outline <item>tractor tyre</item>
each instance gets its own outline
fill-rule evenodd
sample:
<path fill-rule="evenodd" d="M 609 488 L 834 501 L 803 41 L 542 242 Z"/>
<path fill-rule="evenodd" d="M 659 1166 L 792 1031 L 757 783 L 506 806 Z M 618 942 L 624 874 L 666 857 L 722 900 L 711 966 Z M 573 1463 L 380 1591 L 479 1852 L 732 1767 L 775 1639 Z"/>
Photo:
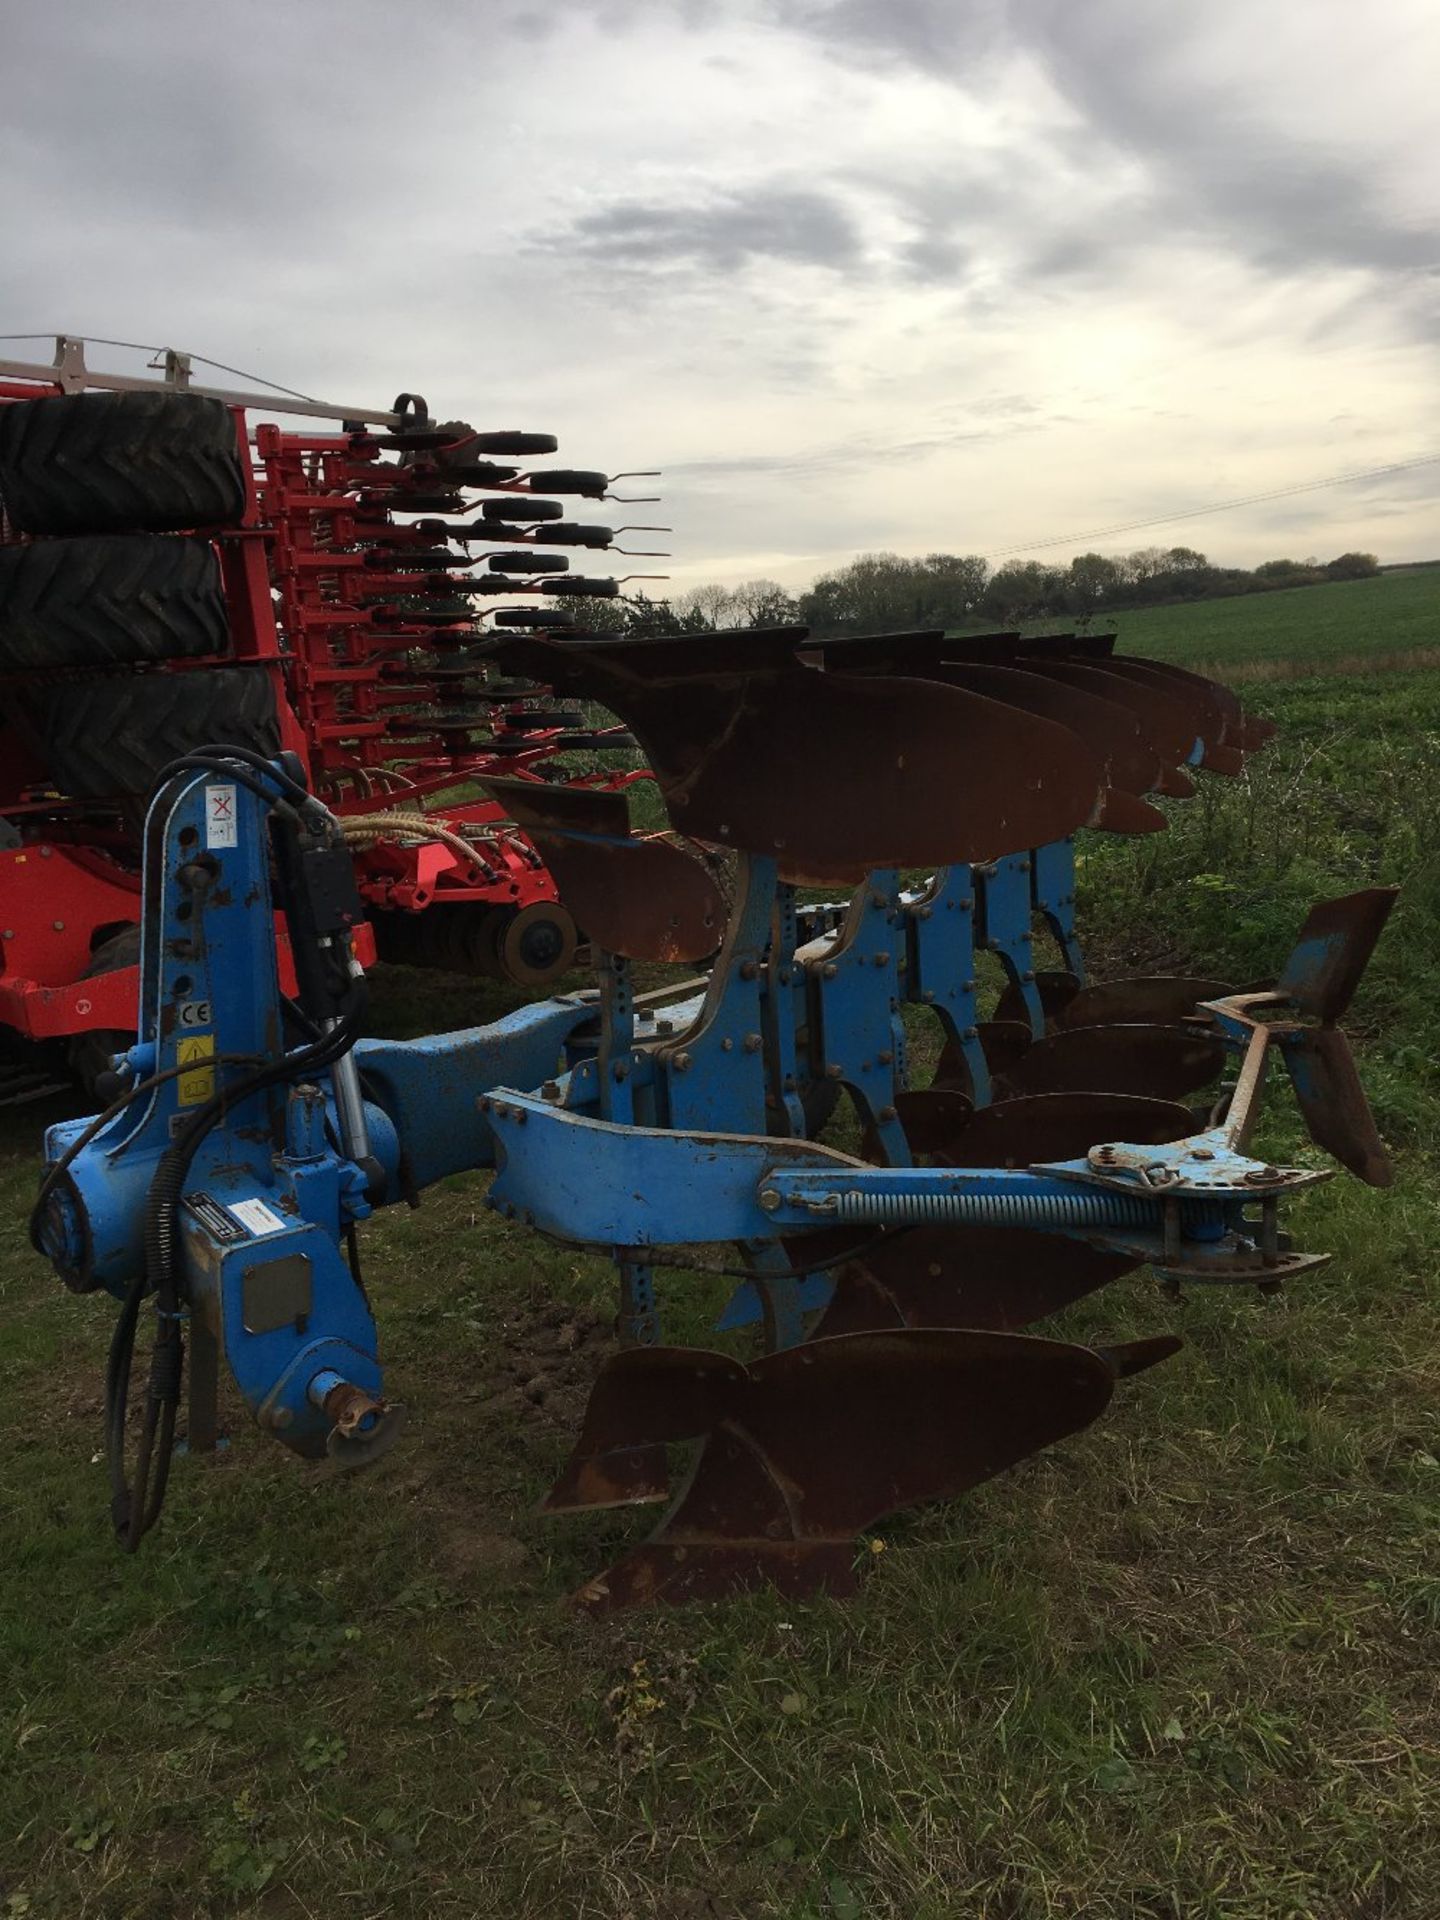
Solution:
<path fill-rule="evenodd" d="M 219 655 L 229 651 L 229 632 L 217 554 L 207 541 L 158 536 L 101 536 L 0 547 L 0 669 L 24 672 L 37 669 L 123 665 Z"/>
<path fill-rule="evenodd" d="M 87 1097 L 101 1106 L 107 1104 L 100 1089 L 101 1077 L 112 1072 L 114 1055 L 134 1045 L 134 1030 L 96 1029 L 71 1036 L 68 1047 L 68 1064 L 71 1073 Z M 138 925 L 121 929 L 97 947 L 81 978 L 90 978 L 139 964 L 141 934 Z"/>
<path fill-rule="evenodd" d="M 142 801 L 148 796 L 160 769 L 169 761 L 206 744 L 243 746 L 271 757 L 279 751 L 280 735 L 270 683 L 263 671 L 234 667 L 184 673 L 114 676 L 51 686 L 38 691 L 32 705 L 32 727 L 56 785 L 74 799 L 124 798 Z"/>
<path fill-rule="evenodd" d="M 14 529 L 25 533 L 61 535 L 143 531 L 155 532 L 237 525 L 246 509 L 246 482 L 233 415 L 222 401 L 194 394 L 121 392 L 49 396 L 0 408 L 0 500 Z"/>

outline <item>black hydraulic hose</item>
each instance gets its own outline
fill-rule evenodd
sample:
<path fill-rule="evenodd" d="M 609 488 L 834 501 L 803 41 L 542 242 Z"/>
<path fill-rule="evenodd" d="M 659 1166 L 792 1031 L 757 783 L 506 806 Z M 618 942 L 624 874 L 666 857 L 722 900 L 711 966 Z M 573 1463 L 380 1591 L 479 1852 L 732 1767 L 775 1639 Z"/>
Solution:
<path fill-rule="evenodd" d="M 358 1037 L 367 996 L 362 975 L 350 983 L 349 999 L 334 1027 L 297 1052 L 280 1055 L 217 1092 L 193 1114 L 161 1156 L 147 1194 L 142 1269 L 127 1294 L 113 1337 L 106 1378 L 106 1436 L 114 1522 L 123 1546 L 133 1553 L 160 1515 L 168 1481 L 183 1373 L 184 1347 L 176 1259 L 177 1217 L 186 1177 L 199 1146 L 229 1106 L 285 1079 L 332 1064 Z M 189 770 L 216 772 L 246 787 L 270 810 L 309 808 L 328 818 L 328 811 L 296 781 L 252 749 L 206 746 L 170 762 L 159 774 L 155 788 Z M 133 1484 L 125 1472 L 125 1424 L 140 1306 L 148 1293 L 154 1292 L 157 1324 Z M 82 1145 L 99 1130 L 104 1118 L 82 1136 L 41 1187 L 45 1198 Z M 115 1105 L 118 1112 L 139 1094 L 138 1086 Z M 173 1076 L 173 1069 L 153 1077 L 151 1085 Z"/>
<path fill-rule="evenodd" d="M 198 1110 L 161 1157 L 147 1195 L 143 1268 L 126 1299 L 117 1329 L 107 1381 L 106 1433 L 112 1490 L 112 1509 L 122 1546 L 133 1553 L 160 1515 L 168 1479 L 183 1369 L 184 1350 L 180 1294 L 175 1271 L 176 1222 L 185 1179 L 197 1149 L 228 1106 L 294 1075 L 328 1066 L 354 1043 L 364 1016 L 363 982 L 358 982 L 353 1006 L 336 1026 L 310 1046 L 267 1063 L 221 1091 Z M 133 1482 L 127 1479 L 124 1462 L 125 1407 L 141 1300 L 154 1291 L 157 1327 Z"/>

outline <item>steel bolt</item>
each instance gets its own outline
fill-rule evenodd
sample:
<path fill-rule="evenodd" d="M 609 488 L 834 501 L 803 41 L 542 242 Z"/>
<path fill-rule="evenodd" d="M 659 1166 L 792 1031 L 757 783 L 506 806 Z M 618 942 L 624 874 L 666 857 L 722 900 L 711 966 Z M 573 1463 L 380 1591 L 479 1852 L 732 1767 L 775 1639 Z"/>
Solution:
<path fill-rule="evenodd" d="M 741 965 L 739 971 L 741 978 L 748 981 L 753 980 L 757 977 L 759 969 L 757 963 L 752 960 L 746 960 Z"/>
<path fill-rule="evenodd" d="M 682 1072 L 689 1070 L 693 1063 L 691 1054 L 687 1052 L 681 1052 L 674 1057 L 673 1064 L 675 1071 Z"/>
<path fill-rule="evenodd" d="M 895 1107 L 888 1105 L 879 1109 L 878 1118 L 881 1123 L 888 1123 L 896 1120 L 897 1114 Z"/>
<path fill-rule="evenodd" d="M 761 1049 L 763 1042 L 760 1034 L 752 1032 L 745 1035 L 743 1043 L 744 1051 L 753 1055 Z"/>
<path fill-rule="evenodd" d="M 558 1082 L 551 1080 L 546 1080 L 540 1090 L 542 1098 L 549 1102 L 557 1101 L 560 1097 L 560 1088 Z"/>
<path fill-rule="evenodd" d="M 721 1050 L 727 1052 L 733 1051 L 734 1043 L 733 1038 L 729 1036 L 724 1036 L 720 1042 Z"/>
<path fill-rule="evenodd" d="M 759 1205 L 765 1212 L 774 1212 L 781 1206 L 781 1195 L 774 1189 L 763 1189 L 759 1195 Z"/>
<path fill-rule="evenodd" d="M 65 931 L 65 924 L 63 920 L 56 920 L 52 922 L 52 926 L 55 931 Z"/>
<path fill-rule="evenodd" d="M 878 968 L 885 968 L 890 964 L 891 956 L 889 952 L 878 952 L 873 957 L 873 964 Z"/>
<path fill-rule="evenodd" d="M 1215 1157 L 1213 1151 L 1207 1148 L 1197 1148 L 1193 1150 L 1191 1157 L 1198 1161 L 1212 1161 Z"/>
<path fill-rule="evenodd" d="M 888 1066 L 893 1063 L 894 1056 L 893 1051 L 887 1049 L 877 1053 L 877 1062 L 881 1065 Z"/>
<path fill-rule="evenodd" d="M 828 980 L 836 977 L 838 969 L 834 962 L 826 962 L 822 969 L 822 977 Z"/>
<path fill-rule="evenodd" d="M 832 1063 L 826 1067 L 826 1077 L 835 1080 L 839 1080 L 843 1078 L 843 1067 L 838 1063 Z"/>

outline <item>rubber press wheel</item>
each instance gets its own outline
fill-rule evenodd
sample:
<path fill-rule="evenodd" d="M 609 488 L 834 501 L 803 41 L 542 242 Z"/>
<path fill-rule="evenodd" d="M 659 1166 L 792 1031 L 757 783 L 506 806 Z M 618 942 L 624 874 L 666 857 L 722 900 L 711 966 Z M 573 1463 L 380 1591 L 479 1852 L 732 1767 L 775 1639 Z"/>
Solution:
<path fill-rule="evenodd" d="M 495 952 L 501 975 L 516 985 L 531 988 L 547 987 L 568 971 L 573 963 L 578 937 L 573 917 L 557 902 L 535 902 L 499 922 L 494 932 Z"/>
<path fill-rule="evenodd" d="M 0 668 L 12 670 L 112 666 L 221 655 L 229 650 L 229 632 L 217 554 L 209 541 L 144 535 L 88 537 L 0 547 Z"/>
<path fill-rule="evenodd" d="M 23 533 L 64 535 L 134 531 L 156 532 L 237 524 L 246 509 L 246 483 L 233 415 L 223 401 L 184 393 L 120 392 L 49 396 L 0 407 L 0 499 L 13 526 Z"/>

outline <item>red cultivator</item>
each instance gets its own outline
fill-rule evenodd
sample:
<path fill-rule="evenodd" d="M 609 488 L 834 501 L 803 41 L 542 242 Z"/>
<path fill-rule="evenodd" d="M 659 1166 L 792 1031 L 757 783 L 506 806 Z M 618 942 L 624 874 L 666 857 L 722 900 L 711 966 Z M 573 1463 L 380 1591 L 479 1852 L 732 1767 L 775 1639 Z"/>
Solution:
<path fill-rule="evenodd" d="M 0 361 L 0 655 L 5 773 L 0 774 L 0 1025 L 32 1040 L 69 1038 L 81 1071 L 133 1026 L 141 811 L 157 771 L 176 756 L 215 737 L 262 754 L 291 751 L 348 827 L 362 900 L 388 956 L 544 987 L 572 964 L 577 927 L 536 850 L 494 801 L 478 798 L 428 811 L 436 796 L 497 769 L 520 779 L 572 779 L 559 756 L 582 750 L 593 767 L 629 737 L 554 702 L 545 684 L 500 673 L 493 658 L 496 632 L 570 626 L 566 598 L 615 596 L 619 581 L 572 574 L 564 549 L 612 550 L 613 529 L 568 518 L 559 495 L 612 499 L 608 475 L 532 464 L 556 446 L 551 436 L 434 425 L 417 397 L 404 394 L 388 414 L 197 388 L 184 357 L 169 355 L 164 381 L 92 374 L 79 341 L 61 340 L 53 368 Z M 261 404 L 343 421 L 340 431 L 295 432 L 248 421 Z M 52 1079 L 39 1058 L 20 1056 L 7 1088 L 13 1098 L 45 1090 Z M 628 776 L 589 773 L 604 787 Z"/>

